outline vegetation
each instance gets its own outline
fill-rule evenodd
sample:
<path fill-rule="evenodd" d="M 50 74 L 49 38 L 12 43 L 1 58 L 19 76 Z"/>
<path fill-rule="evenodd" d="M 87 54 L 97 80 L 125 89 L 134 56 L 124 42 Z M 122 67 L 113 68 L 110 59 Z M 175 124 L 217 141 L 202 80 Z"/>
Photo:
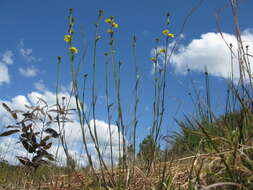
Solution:
<path fill-rule="evenodd" d="M 75 18 L 72 8 L 69 12 L 68 33 L 63 37 L 68 46 L 72 76 L 72 89 L 71 94 L 76 104 L 75 108 L 69 108 L 67 103 L 60 104 L 58 93 L 59 82 L 57 78 L 56 105 L 49 106 L 44 100 L 40 99 L 37 105 L 27 108 L 31 111 L 24 112 L 10 108 L 7 104 L 3 103 L 4 107 L 12 116 L 16 120 L 16 124 L 7 126 L 7 131 L 0 134 L 1 137 L 17 134 L 22 145 L 31 157 L 17 157 L 22 165 L 14 166 L 3 160 L 0 163 L 0 187 L 7 189 L 99 189 L 117 190 L 126 189 L 174 190 L 178 189 L 195 190 L 228 189 L 238 190 L 253 189 L 253 129 L 252 96 L 253 86 L 249 58 L 248 52 L 241 39 L 239 25 L 237 21 L 237 7 L 235 1 L 231 1 L 231 7 L 235 21 L 236 34 L 238 45 L 236 52 L 230 47 L 232 60 L 238 59 L 240 70 L 240 79 L 236 82 L 231 74 L 231 80 L 228 80 L 226 108 L 223 115 L 216 116 L 212 109 L 210 101 L 209 76 L 207 69 L 204 74 L 206 89 L 205 102 L 202 101 L 200 96 L 196 92 L 196 112 L 190 116 L 185 116 L 184 120 L 177 122 L 182 131 L 173 135 L 164 135 L 160 132 L 166 126 L 164 122 L 167 81 L 167 63 L 170 63 L 170 57 L 177 44 L 177 42 L 170 53 L 168 45 L 175 36 L 169 30 L 169 24 L 170 13 L 166 14 L 166 23 L 161 32 L 162 40 L 156 39 L 155 56 L 150 59 L 154 67 L 154 79 L 153 118 L 150 133 L 140 144 L 138 149 L 137 138 L 140 76 L 138 64 L 136 60 L 137 37 L 133 36 L 132 43 L 135 75 L 133 88 L 134 96 L 133 118 L 128 122 L 124 120 L 122 101 L 124 97 L 121 93 L 121 71 L 122 61 L 117 61 L 115 46 L 115 34 L 119 25 L 114 17 L 103 18 L 103 10 L 99 10 L 98 16 L 95 26 L 96 30 L 93 47 L 93 58 L 91 78 L 91 105 L 89 114 L 85 108 L 85 102 L 86 84 L 88 75 L 81 73 L 80 64 L 76 65 L 76 55 L 81 52 L 75 47 L 74 35 Z M 106 21 L 109 40 L 108 52 L 105 53 L 106 60 L 105 69 L 105 81 L 106 107 L 109 131 L 109 163 L 103 155 L 103 148 L 99 142 L 96 119 L 96 107 L 97 101 L 96 86 L 97 64 L 96 59 L 99 46 L 101 19 Z M 65 124 L 68 120 L 67 116 L 72 110 L 77 113 L 82 134 L 83 146 L 88 159 L 88 164 L 85 168 L 77 167 L 69 152 L 65 134 Z M 52 138 L 59 138 L 59 146 L 62 146 L 67 160 L 64 166 L 56 165 L 53 155 L 48 152 L 54 142 Z M 113 148 L 113 123 L 117 128 L 118 148 L 116 152 Z M 96 161 L 88 146 L 87 131 L 95 147 Z M 59 70 L 62 59 L 59 55 L 57 64 L 58 70 L 57 77 L 59 77 Z M 115 101 L 109 97 L 109 90 L 114 90 Z M 112 78 L 114 86 L 109 89 L 109 78 Z M 57 123 L 58 129 L 50 128 L 51 123 Z M 18 114 L 22 114 L 23 118 L 19 120 Z M 164 59 L 161 64 L 160 59 L 162 55 Z M 117 114 L 111 112 L 114 107 Z M 114 155 L 118 155 L 118 160 L 115 160 Z M 166 47 L 161 49 L 160 45 Z M 162 145 L 165 141 L 166 147 Z"/>
<path fill-rule="evenodd" d="M 50 124 L 54 123 L 54 118 L 48 113 L 53 110 L 45 110 L 49 107 L 47 105 L 42 107 L 38 106 L 26 107 L 31 110 L 26 112 L 18 110 L 14 111 L 9 108 L 4 102 L 3 107 L 7 110 L 16 121 L 16 124 L 6 126 L 6 129 L 11 129 L 0 134 L 0 137 L 12 135 L 19 132 L 19 139 L 18 143 L 21 143 L 23 147 L 24 147 L 28 154 L 32 154 L 32 158 L 31 161 L 28 157 L 16 156 L 19 161 L 24 165 L 33 167 L 36 171 L 39 166 L 48 162 L 44 158 L 48 160 L 54 160 L 53 155 L 48 153 L 48 149 L 50 149 L 53 143 L 47 141 L 51 138 L 58 138 L 59 135 L 54 129 L 50 128 Z M 19 121 L 17 112 L 22 113 L 23 118 Z M 42 127 L 38 131 L 38 123 L 42 123 Z M 39 103 L 44 100 L 39 100 L 38 105 Z"/>

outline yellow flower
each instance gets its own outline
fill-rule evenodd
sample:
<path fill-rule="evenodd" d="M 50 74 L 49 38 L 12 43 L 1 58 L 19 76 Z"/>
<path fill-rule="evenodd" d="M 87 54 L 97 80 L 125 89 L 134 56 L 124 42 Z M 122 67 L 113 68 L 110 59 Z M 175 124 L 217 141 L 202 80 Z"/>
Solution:
<path fill-rule="evenodd" d="M 117 28 L 118 28 L 118 24 L 114 22 L 112 23 L 112 27 Z"/>
<path fill-rule="evenodd" d="M 163 48 L 159 50 L 159 53 L 166 53 L 166 49 Z"/>
<path fill-rule="evenodd" d="M 110 18 L 108 18 L 104 20 L 106 21 L 104 22 L 108 23 L 112 23 L 112 19 Z"/>
<path fill-rule="evenodd" d="M 169 34 L 169 30 L 167 29 L 166 29 L 161 32 L 165 35 L 168 35 Z"/>
<path fill-rule="evenodd" d="M 158 60 L 154 57 L 153 56 L 150 60 L 154 62 L 156 62 Z"/>
<path fill-rule="evenodd" d="M 173 33 L 169 33 L 171 32 L 167 29 L 166 29 L 162 31 L 163 34 L 168 37 L 173 38 L 175 37 Z"/>
<path fill-rule="evenodd" d="M 72 39 L 71 35 L 65 35 L 64 37 L 64 41 L 69 42 L 73 41 L 72 40 Z"/>
<path fill-rule="evenodd" d="M 111 33 L 112 35 L 113 31 L 112 29 L 108 29 L 107 31 L 110 35 Z"/>
<path fill-rule="evenodd" d="M 173 33 L 168 33 L 167 36 L 173 38 L 175 37 Z"/>
<path fill-rule="evenodd" d="M 70 52 L 74 54 L 77 54 L 78 52 L 77 48 L 76 48 L 72 46 L 72 47 L 69 48 Z"/>

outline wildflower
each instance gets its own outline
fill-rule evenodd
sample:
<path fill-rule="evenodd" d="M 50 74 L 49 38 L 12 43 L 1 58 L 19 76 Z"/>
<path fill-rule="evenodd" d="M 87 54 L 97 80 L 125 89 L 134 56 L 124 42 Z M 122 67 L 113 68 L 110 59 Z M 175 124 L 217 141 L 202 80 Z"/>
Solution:
<path fill-rule="evenodd" d="M 64 37 L 64 41 L 69 42 L 73 41 L 72 40 L 72 39 L 71 35 L 65 35 Z"/>
<path fill-rule="evenodd" d="M 112 27 L 117 28 L 118 28 L 118 24 L 114 22 L 112 23 Z"/>
<path fill-rule="evenodd" d="M 163 48 L 159 50 L 159 53 L 166 53 L 166 49 Z"/>
<path fill-rule="evenodd" d="M 78 50 L 74 47 L 73 46 L 69 48 L 70 52 L 74 54 L 77 54 L 78 52 Z"/>
<path fill-rule="evenodd" d="M 170 30 L 166 29 L 162 31 L 163 34 L 167 36 L 169 33 L 169 31 Z"/>
<path fill-rule="evenodd" d="M 107 31 L 110 35 L 111 33 L 112 35 L 113 31 L 112 29 L 108 29 Z"/>
<path fill-rule="evenodd" d="M 174 34 L 173 33 L 169 33 L 171 32 L 167 29 L 166 29 L 162 31 L 163 34 L 168 37 L 173 38 L 174 38 Z"/>
<path fill-rule="evenodd" d="M 174 38 L 174 34 L 172 33 L 168 33 L 167 36 L 173 38 Z"/>
<path fill-rule="evenodd" d="M 150 60 L 154 62 L 156 62 L 158 60 L 154 57 L 153 56 Z"/>
<path fill-rule="evenodd" d="M 112 23 L 112 19 L 110 18 L 108 18 L 104 20 L 106 21 L 104 22 L 108 23 Z"/>

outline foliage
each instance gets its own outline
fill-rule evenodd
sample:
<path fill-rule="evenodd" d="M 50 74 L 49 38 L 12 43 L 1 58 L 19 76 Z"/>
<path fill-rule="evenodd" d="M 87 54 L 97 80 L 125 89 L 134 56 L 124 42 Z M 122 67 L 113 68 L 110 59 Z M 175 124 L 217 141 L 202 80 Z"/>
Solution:
<path fill-rule="evenodd" d="M 159 158 L 160 158 L 161 154 L 160 146 L 155 142 L 154 138 L 150 135 L 149 135 L 140 143 L 139 148 L 140 149 L 137 155 L 138 158 L 142 161 L 146 162 L 147 164 L 151 164 L 151 163 Z"/>
<path fill-rule="evenodd" d="M 12 110 L 6 103 L 2 103 L 3 107 L 10 113 L 16 124 L 6 126 L 5 128 L 8 130 L 0 134 L 0 137 L 4 137 L 16 134 L 18 134 L 18 139 L 19 139 L 18 143 L 21 143 L 27 153 L 31 154 L 32 158 L 30 159 L 27 157 L 20 156 L 16 156 L 20 163 L 26 166 L 32 167 L 36 170 L 40 165 L 49 163 L 47 161 L 54 161 L 54 156 L 48 152 L 52 146 L 52 142 L 50 142 L 50 138 L 58 138 L 59 136 L 58 132 L 54 129 L 50 127 L 53 123 L 57 122 L 57 116 L 53 117 L 51 113 L 56 111 L 51 107 L 49 107 L 45 101 L 40 98 L 35 106 L 30 106 L 26 105 L 27 111 L 17 110 Z"/>

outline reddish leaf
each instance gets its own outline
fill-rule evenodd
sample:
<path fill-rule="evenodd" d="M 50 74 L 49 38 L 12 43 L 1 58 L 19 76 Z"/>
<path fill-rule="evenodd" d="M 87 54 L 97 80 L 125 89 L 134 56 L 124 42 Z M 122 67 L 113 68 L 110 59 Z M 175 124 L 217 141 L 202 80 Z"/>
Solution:
<path fill-rule="evenodd" d="M 17 114 L 14 112 L 11 113 L 11 114 L 14 119 L 17 119 Z"/>
<path fill-rule="evenodd" d="M 2 136 L 8 136 L 13 134 L 19 132 L 19 130 L 9 130 L 11 131 L 7 131 L 0 134 L 0 138 Z"/>
<path fill-rule="evenodd" d="M 19 126 L 11 125 L 7 125 L 9 126 L 5 126 L 5 128 L 19 128 Z"/>
<path fill-rule="evenodd" d="M 14 119 L 17 119 L 17 114 L 10 109 L 7 104 L 3 103 L 2 102 L 2 106 L 11 114 Z"/>
<path fill-rule="evenodd" d="M 24 157 L 16 156 L 21 163 L 26 166 L 31 166 L 32 164 L 32 163 L 28 158 Z"/>
<path fill-rule="evenodd" d="M 27 132 L 32 126 L 32 123 L 26 126 L 23 126 L 22 130 L 23 132 Z"/>

